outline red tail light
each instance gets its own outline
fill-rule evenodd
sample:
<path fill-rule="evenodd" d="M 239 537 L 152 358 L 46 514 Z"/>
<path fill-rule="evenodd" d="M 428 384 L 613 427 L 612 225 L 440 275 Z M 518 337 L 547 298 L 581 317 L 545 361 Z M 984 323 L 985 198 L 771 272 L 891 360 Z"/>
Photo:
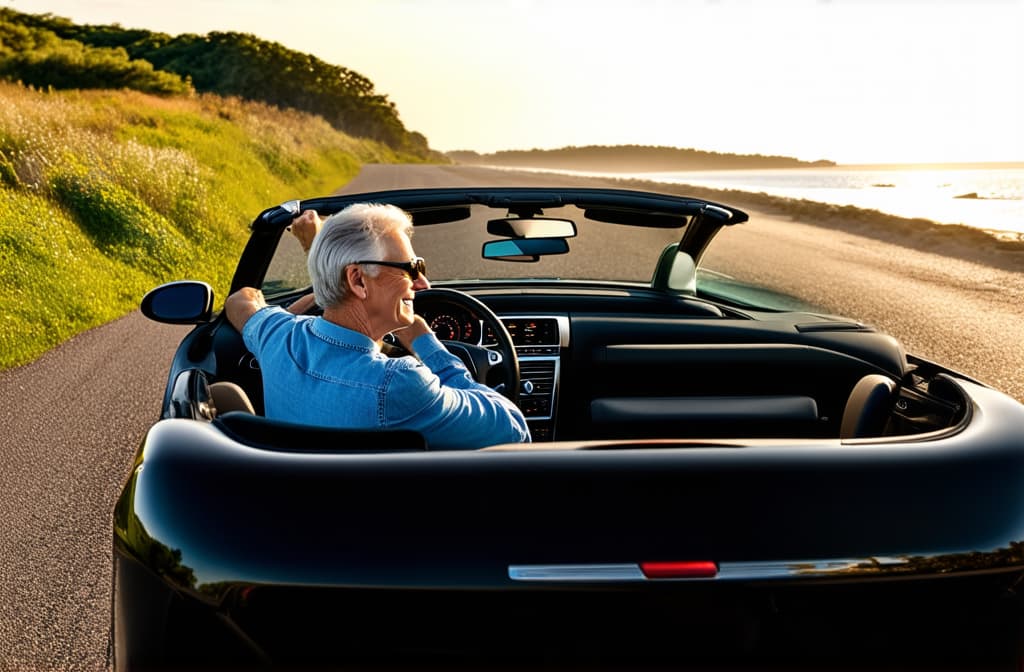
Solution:
<path fill-rule="evenodd" d="M 646 562 L 640 563 L 640 568 L 645 577 L 651 579 L 690 578 L 714 578 L 719 570 L 715 562 L 709 561 L 686 561 L 684 562 Z"/>

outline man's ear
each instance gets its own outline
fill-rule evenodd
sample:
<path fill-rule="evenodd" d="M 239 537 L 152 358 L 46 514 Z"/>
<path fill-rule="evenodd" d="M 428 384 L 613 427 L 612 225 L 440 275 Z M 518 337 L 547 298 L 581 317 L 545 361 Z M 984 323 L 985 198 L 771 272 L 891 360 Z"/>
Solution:
<path fill-rule="evenodd" d="M 365 282 L 365 276 L 359 264 L 350 264 L 345 270 L 347 288 L 354 296 L 364 299 L 367 297 L 367 290 Z"/>

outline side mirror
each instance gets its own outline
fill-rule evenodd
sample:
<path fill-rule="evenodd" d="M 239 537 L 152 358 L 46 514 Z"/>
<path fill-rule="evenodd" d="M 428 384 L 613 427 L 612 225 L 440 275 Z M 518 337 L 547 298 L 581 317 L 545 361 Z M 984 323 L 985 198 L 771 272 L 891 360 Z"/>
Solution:
<path fill-rule="evenodd" d="M 167 283 L 150 290 L 143 298 L 140 305 L 141 312 L 148 318 L 158 322 L 169 324 L 197 324 L 209 322 L 212 316 L 214 297 L 213 289 L 205 282 L 187 280 Z"/>
<path fill-rule="evenodd" d="M 534 238 L 532 239 L 515 239 L 486 241 L 483 246 L 482 253 L 483 258 L 520 262 L 538 262 L 541 256 L 563 254 L 569 253 L 569 244 L 564 238 Z"/>

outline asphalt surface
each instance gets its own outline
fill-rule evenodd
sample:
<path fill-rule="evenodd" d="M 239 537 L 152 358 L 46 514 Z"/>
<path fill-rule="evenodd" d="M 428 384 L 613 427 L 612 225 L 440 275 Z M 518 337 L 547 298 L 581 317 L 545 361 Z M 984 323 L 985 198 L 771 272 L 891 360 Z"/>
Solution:
<path fill-rule="evenodd" d="M 135 313 L 69 340 L 30 365 L 0 373 L 0 607 L 0 670 L 102 670 L 108 666 L 110 581 L 111 511 L 146 428 L 157 418 L 171 353 L 188 328 L 154 324 Z M 756 214 L 751 221 L 716 240 L 705 262 L 715 269 L 801 297 L 823 309 L 864 320 L 902 339 L 909 351 L 940 361 L 1024 400 L 1024 280 L 1016 274 Z M 421 166 L 370 166 L 344 191 L 369 191 L 396 187 L 524 184 L 523 175 L 482 169 Z M 528 179 L 538 185 L 570 184 L 572 178 L 536 176 Z"/>
<path fill-rule="evenodd" d="M 0 373 L 0 579 L 0 670 L 101 670 L 106 666 L 110 611 L 112 509 L 146 427 L 158 417 L 169 364 L 169 356 L 188 329 L 152 323 L 136 313 L 72 339 L 30 365 Z"/>

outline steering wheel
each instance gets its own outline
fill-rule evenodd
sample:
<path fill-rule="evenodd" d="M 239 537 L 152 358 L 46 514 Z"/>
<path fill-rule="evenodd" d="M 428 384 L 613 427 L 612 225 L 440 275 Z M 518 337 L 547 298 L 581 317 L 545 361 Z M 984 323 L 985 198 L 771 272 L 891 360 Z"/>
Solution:
<path fill-rule="evenodd" d="M 505 326 L 493 311 L 479 300 L 465 293 L 449 288 L 432 288 L 416 292 L 414 305 L 428 304 L 432 306 L 449 304 L 468 311 L 483 321 L 485 326 L 491 329 L 497 340 L 497 350 L 467 343 L 446 340 L 442 342 L 449 351 L 460 358 L 476 381 L 486 385 L 492 370 L 502 373 L 503 382 L 495 388 L 514 403 L 518 402 L 520 383 L 520 373 L 518 357 L 511 337 Z"/>

